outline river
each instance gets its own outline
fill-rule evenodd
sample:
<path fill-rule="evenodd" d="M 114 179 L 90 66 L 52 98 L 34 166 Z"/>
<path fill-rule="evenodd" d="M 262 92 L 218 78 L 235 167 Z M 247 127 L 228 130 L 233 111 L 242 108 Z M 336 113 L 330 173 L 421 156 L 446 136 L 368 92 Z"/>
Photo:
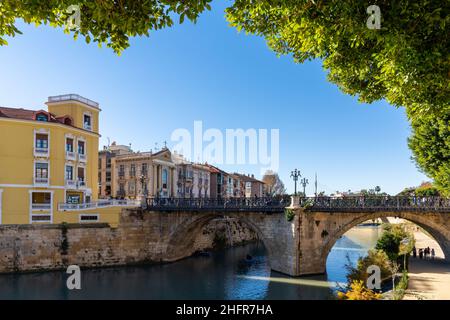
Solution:
<path fill-rule="evenodd" d="M 288 277 L 270 270 L 264 246 L 260 242 L 213 253 L 210 257 L 194 257 L 170 264 L 161 265 L 82 270 L 82 288 L 78 291 L 69 291 L 65 285 L 68 275 L 63 272 L 56 272 L 25 274 L 0 275 L 0 299 L 166 299 L 194 300 L 199 299 L 272 299 L 276 300 L 287 299 L 331 299 L 337 283 L 345 283 L 345 266 L 349 261 L 354 264 L 360 256 L 365 256 L 369 248 L 373 248 L 380 234 L 380 229 L 376 227 L 356 227 L 338 241 L 327 259 L 327 275 L 310 277 L 294 278 Z M 248 263 L 246 257 L 249 253 L 254 259 Z"/>

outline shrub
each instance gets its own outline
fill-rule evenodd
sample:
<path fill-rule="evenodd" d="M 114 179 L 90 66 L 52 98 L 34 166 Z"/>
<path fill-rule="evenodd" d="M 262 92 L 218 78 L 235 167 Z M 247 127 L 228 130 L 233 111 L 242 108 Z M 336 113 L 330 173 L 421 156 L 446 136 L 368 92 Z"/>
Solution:
<path fill-rule="evenodd" d="M 353 281 L 350 286 L 350 290 L 346 292 L 338 292 L 338 299 L 343 300 L 380 300 L 382 297 L 382 295 L 371 290 L 365 287 L 363 281 Z"/>
<path fill-rule="evenodd" d="M 393 292 L 393 300 L 402 300 L 408 287 L 409 281 L 409 276 L 407 272 L 405 271 L 404 270 L 401 278 L 394 291 Z"/>
<path fill-rule="evenodd" d="M 383 226 L 384 231 L 377 243 L 376 248 L 378 250 L 384 251 L 387 255 L 391 261 L 398 261 L 400 256 L 404 255 L 408 256 L 411 252 L 415 244 L 414 236 L 410 233 L 406 231 L 403 225 L 392 225 L 388 224 Z M 408 244 L 403 246 L 402 242 L 406 239 L 408 240 Z"/>
<path fill-rule="evenodd" d="M 357 265 L 354 268 L 349 262 L 346 266 L 347 272 L 348 270 L 347 277 L 348 283 L 351 284 L 357 281 L 362 281 L 365 283 L 367 282 L 368 276 L 367 270 L 369 266 L 375 265 L 380 267 L 381 273 L 381 278 L 384 279 L 388 278 L 390 276 L 389 263 L 389 259 L 385 252 L 377 250 L 370 250 L 367 256 L 363 258 L 359 258 Z"/>
<path fill-rule="evenodd" d="M 293 209 L 285 209 L 285 215 L 288 222 L 294 221 L 293 220 L 295 216 L 295 213 Z"/>

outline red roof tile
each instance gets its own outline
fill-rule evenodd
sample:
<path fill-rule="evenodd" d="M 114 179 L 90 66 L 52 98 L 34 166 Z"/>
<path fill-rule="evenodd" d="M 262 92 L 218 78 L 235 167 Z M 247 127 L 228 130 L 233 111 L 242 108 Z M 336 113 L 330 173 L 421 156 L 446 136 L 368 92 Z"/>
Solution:
<path fill-rule="evenodd" d="M 49 122 L 60 123 L 65 124 L 64 119 L 72 117 L 68 116 L 55 117 L 55 115 L 44 110 L 31 110 L 20 108 L 16 108 L 0 107 L 0 117 L 8 118 L 25 120 L 32 121 L 37 121 L 35 116 L 42 113 L 48 116 Z"/>

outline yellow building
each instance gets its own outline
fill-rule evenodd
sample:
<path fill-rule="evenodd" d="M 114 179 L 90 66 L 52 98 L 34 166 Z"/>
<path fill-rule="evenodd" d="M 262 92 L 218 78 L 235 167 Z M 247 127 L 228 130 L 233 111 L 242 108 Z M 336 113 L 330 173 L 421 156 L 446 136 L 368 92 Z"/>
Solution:
<path fill-rule="evenodd" d="M 48 110 L 30 110 L 0 107 L 0 224 L 63 223 L 105 222 L 113 226 L 117 225 L 121 207 L 137 204 L 124 201 L 98 201 L 98 165 L 99 129 L 99 104 L 74 94 L 50 97 L 47 103 Z"/>

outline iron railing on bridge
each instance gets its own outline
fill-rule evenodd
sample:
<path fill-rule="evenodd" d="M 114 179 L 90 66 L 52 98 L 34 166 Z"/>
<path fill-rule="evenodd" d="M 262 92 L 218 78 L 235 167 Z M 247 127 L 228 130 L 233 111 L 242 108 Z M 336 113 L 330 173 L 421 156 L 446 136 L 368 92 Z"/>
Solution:
<path fill-rule="evenodd" d="M 299 205 L 311 211 L 342 212 L 346 212 L 365 211 L 369 212 L 374 211 L 380 212 L 385 211 L 391 212 L 400 211 L 427 211 L 450 212 L 450 198 L 434 197 L 409 197 L 387 196 L 349 196 L 345 197 L 327 197 L 299 198 Z"/>
<path fill-rule="evenodd" d="M 231 212 L 258 212 L 271 213 L 284 212 L 284 209 L 290 205 L 291 201 L 291 197 L 276 197 L 274 198 L 232 198 L 228 199 L 216 198 L 151 198 L 147 199 L 147 210 L 156 211 L 208 211 Z"/>
<path fill-rule="evenodd" d="M 300 197 L 294 203 L 310 211 L 339 212 L 389 212 L 412 211 L 429 212 L 433 211 L 440 212 L 450 212 L 450 198 L 432 197 L 408 197 L 386 196 L 348 196 L 346 197 Z M 147 199 L 147 209 L 154 211 L 200 211 L 241 212 L 283 212 L 285 208 L 290 206 L 291 202 L 291 196 L 283 196 L 285 197 L 243 198 L 231 198 L 227 199 L 219 198 L 151 198 Z"/>

